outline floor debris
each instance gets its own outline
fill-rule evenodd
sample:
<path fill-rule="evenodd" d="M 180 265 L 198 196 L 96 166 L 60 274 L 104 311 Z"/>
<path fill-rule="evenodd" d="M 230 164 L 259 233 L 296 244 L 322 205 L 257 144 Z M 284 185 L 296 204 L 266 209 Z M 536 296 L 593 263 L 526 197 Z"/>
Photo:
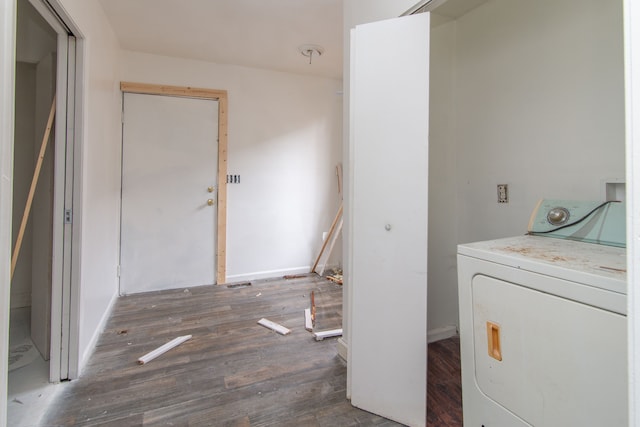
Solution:
<path fill-rule="evenodd" d="M 281 325 L 269 320 L 265 318 L 263 318 L 258 321 L 258 325 L 259 324 L 278 333 L 282 335 L 286 335 L 290 333 L 292 331 L 291 330 Z"/>
<path fill-rule="evenodd" d="M 343 275 L 341 274 L 337 273 L 335 274 L 326 276 L 327 279 L 341 285 L 343 284 Z"/>
<path fill-rule="evenodd" d="M 343 332 L 341 328 L 339 329 L 330 330 L 314 332 L 314 337 L 316 341 L 320 341 L 326 338 L 336 337 L 338 336 L 342 336 Z"/>
<path fill-rule="evenodd" d="M 310 297 L 311 303 L 310 314 L 312 327 L 315 327 L 316 312 L 315 297 L 314 291 L 312 291 Z"/>
<path fill-rule="evenodd" d="M 311 317 L 311 309 L 309 308 L 304 310 L 305 318 L 305 329 L 310 332 L 314 331 L 313 330 L 313 325 Z"/>
<path fill-rule="evenodd" d="M 143 364 L 147 363 L 170 350 L 175 347 L 192 338 L 192 334 L 178 337 L 158 348 L 146 354 L 138 359 L 138 364 Z"/>
<path fill-rule="evenodd" d="M 227 285 L 227 288 L 236 288 L 252 286 L 251 282 L 238 282 L 240 283 L 231 284 Z"/>

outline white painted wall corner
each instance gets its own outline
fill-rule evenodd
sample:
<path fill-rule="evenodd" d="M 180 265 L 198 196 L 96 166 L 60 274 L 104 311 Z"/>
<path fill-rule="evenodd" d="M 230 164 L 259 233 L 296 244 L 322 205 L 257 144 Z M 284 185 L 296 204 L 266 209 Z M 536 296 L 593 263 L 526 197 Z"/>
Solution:
<path fill-rule="evenodd" d="M 112 297 L 106 309 L 101 318 L 97 328 L 94 330 L 90 340 L 86 346 L 84 351 L 80 358 L 77 375 L 76 377 L 80 376 L 84 368 L 90 359 L 94 352 L 99 339 L 101 335 L 104 331 L 107 323 L 110 317 L 118 297 L 116 292 Z"/>
<path fill-rule="evenodd" d="M 458 335 L 458 329 L 456 325 L 451 325 L 429 330 L 427 332 L 427 342 L 431 343 L 453 337 Z"/>

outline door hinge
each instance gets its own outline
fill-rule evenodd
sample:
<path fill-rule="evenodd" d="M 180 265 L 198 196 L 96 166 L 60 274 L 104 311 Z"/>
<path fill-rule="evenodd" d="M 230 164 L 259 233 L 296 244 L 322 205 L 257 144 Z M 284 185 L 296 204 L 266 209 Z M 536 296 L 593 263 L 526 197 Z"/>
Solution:
<path fill-rule="evenodd" d="M 64 224 L 72 224 L 72 210 L 70 209 L 65 209 L 64 214 Z"/>

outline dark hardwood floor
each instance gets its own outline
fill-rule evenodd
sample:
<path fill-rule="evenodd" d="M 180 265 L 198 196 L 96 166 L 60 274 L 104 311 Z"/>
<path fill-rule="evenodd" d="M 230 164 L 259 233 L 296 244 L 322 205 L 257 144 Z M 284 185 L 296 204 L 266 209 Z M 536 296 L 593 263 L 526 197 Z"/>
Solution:
<path fill-rule="evenodd" d="M 458 336 L 429 344 L 428 349 L 428 379 L 427 402 L 427 422 L 429 426 L 446 427 L 457 427 L 462 426 L 462 398 L 460 352 L 460 344 Z"/>
<path fill-rule="evenodd" d="M 335 338 L 316 342 L 304 327 L 304 309 L 309 307 L 311 290 L 315 293 L 317 308 L 317 329 L 340 328 L 342 287 L 313 274 L 302 278 L 254 281 L 249 287 L 208 286 L 127 296 L 118 300 L 110 319 L 81 378 L 67 385 L 50 407 L 42 426 L 388 426 L 399 424 L 353 407 L 346 398 L 346 366 L 337 355 Z M 461 426 L 459 411 L 459 353 L 457 339 L 429 345 L 429 426 Z M 139 357 L 178 336 L 192 334 L 193 338 L 145 365 L 135 363 Z M 256 324 L 262 316 L 292 329 L 291 334 L 283 336 Z"/>

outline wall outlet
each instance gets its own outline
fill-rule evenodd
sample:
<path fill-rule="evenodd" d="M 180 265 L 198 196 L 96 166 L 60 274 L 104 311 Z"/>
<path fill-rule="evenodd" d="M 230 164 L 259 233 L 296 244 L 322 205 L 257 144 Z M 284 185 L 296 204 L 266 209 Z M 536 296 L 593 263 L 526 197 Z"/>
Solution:
<path fill-rule="evenodd" d="M 497 184 L 498 203 L 508 203 L 508 185 L 506 184 Z"/>

